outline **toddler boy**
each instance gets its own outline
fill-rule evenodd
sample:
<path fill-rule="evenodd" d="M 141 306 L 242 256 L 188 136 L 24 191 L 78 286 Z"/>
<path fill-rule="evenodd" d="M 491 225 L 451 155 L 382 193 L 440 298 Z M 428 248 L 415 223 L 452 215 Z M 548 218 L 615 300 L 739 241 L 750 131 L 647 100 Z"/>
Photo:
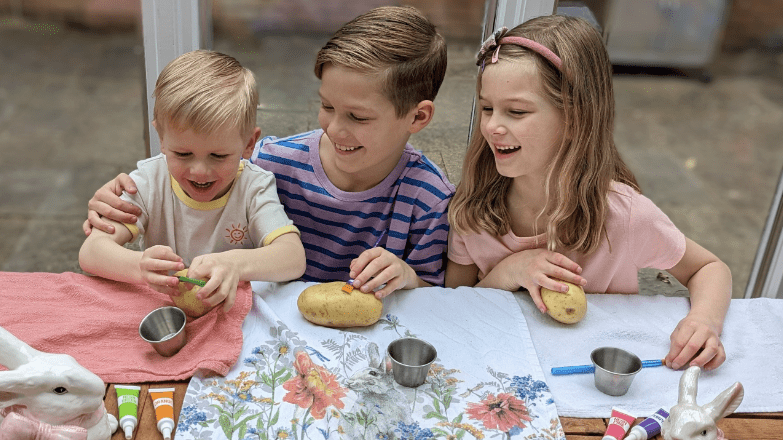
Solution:
<path fill-rule="evenodd" d="M 147 284 L 154 289 L 173 296 L 177 295 L 178 278 L 169 275 L 169 271 L 176 271 L 188 266 L 188 278 L 209 279 L 197 296 L 207 305 L 213 306 L 223 301 L 226 312 L 234 304 L 237 282 L 250 280 L 285 281 L 300 277 L 305 269 L 304 251 L 297 229 L 286 215 L 277 195 L 274 175 L 247 161 L 260 135 L 260 129 L 256 127 L 257 90 L 253 74 L 232 57 L 212 51 L 198 50 L 180 56 L 166 66 L 156 81 L 153 125 L 161 140 L 161 154 L 139 162 L 138 169 L 131 173 L 136 189 L 132 194 L 123 194 L 121 198 L 139 208 L 136 221 L 121 224 L 108 219 L 103 219 L 114 226 L 112 234 L 96 229 L 86 238 L 78 257 L 82 269 L 93 274 L 120 281 Z M 122 246 L 141 236 L 141 251 L 134 251 Z"/>

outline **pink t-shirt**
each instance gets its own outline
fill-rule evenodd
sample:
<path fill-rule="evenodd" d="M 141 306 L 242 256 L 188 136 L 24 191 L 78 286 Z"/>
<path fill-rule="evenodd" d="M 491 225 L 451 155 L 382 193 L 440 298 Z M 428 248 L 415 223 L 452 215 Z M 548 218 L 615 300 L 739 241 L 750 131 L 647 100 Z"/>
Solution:
<path fill-rule="evenodd" d="M 609 202 L 605 227 L 609 241 L 603 240 L 598 249 L 589 256 L 573 252 L 562 253 L 583 268 L 582 276 L 587 280 L 585 291 L 593 293 L 638 293 L 637 271 L 642 268 L 670 269 L 680 261 L 685 251 L 685 237 L 662 211 L 650 200 L 623 183 L 614 183 L 608 195 Z M 449 237 L 448 258 L 458 264 L 467 265 L 476 264 L 479 270 L 478 279 L 483 279 L 495 265 L 510 255 L 523 250 L 546 247 L 546 233 L 533 237 L 517 237 L 511 232 L 499 237 L 484 232 L 462 236 L 452 230 Z"/>

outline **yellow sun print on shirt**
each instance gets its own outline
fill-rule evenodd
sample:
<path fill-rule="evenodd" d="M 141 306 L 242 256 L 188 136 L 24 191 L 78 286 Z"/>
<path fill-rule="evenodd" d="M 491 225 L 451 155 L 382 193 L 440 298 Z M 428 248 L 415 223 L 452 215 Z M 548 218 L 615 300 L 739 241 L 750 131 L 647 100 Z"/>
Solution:
<path fill-rule="evenodd" d="M 226 241 L 232 244 L 241 244 L 248 236 L 249 232 L 247 226 L 243 226 L 240 224 L 234 225 L 233 223 L 230 228 L 226 228 L 227 233 L 225 236 Z"/>

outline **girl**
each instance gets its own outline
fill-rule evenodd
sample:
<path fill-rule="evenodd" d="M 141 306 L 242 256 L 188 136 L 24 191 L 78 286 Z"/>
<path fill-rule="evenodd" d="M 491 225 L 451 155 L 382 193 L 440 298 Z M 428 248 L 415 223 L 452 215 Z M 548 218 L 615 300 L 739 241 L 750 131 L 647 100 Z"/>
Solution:
<path fill-rule="evenodd" d="M 726 359 L 720 336 L 731 297 L 731 276 L 729 268 L 710 252 L 685 237 L 656 205 L 642 195 L 633 175 L 621 159 L 613 141 L 614 100 L 612 86 L 612 67 L 599 33 L 584 19 L 562 16 L 545 16 L 528 21 L 509 31 L 503 28 L 484 43 L 478 55 L 477 95 L 480 114 L 479 129 L 474 131 L 463 166 L 463 175 L 449 208 L 450 234 L 446 286 L 474 285 L 515 291 L 525 287 L 541 312 L 547 311 L 539 293 L 542 287 L 557 291 L 568 291 L 560 280 L 584 286 L 587 292 L 638 293 L 637 270 L 646 267 L 666 269 L 688 288 L 691 296 L 691 310 L 671 334 L 671 348 L 664 361 L 671 368 L 678 369 L 688 364 L 714 370 Z"/>

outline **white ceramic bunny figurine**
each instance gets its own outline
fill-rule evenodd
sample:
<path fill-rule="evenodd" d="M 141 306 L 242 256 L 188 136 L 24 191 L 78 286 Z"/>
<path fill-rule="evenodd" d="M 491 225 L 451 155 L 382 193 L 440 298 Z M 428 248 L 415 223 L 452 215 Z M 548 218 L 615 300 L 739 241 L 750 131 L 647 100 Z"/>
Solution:
<path fill-rule="evenodd" d="M 722 439 L 723 435 L 716 425 L 717 421 L 735 411 L 743 399 L 744 393 L 742 384 L 737 382 L 722 392 L 711 402 L 703 406 L 699 406 L 696 401 L 699 374 L 701 370 L 698 366 L 688 367 L 680 379 L 678 403 L 671 408 L 669 417 L 662 422 L 661 433 L 665 440 L 713 440 Z"/>
<path fill-rule="evenodd" d="M 106 412 L 103 400 L 106 388 L 104 382 L 96 375 L 79 364 L 70 355 L 45 353 L 34 349 L 14 336 L 0 326 L 0 363 L 10 370 L 0 372 L 0 439 L 11 437 L 16 440 L 22 437 L 22 433 L 10 434 L 14 422 L 13 428 L 37 429 L 51 438 L 62 438 L 51 434 L 53 426 L 85 427 L 87 440 L 109 440 L 118 425 L 116 418 Z M 20 421 L 26 421 L 27 425 L 15 425 Z"/>

